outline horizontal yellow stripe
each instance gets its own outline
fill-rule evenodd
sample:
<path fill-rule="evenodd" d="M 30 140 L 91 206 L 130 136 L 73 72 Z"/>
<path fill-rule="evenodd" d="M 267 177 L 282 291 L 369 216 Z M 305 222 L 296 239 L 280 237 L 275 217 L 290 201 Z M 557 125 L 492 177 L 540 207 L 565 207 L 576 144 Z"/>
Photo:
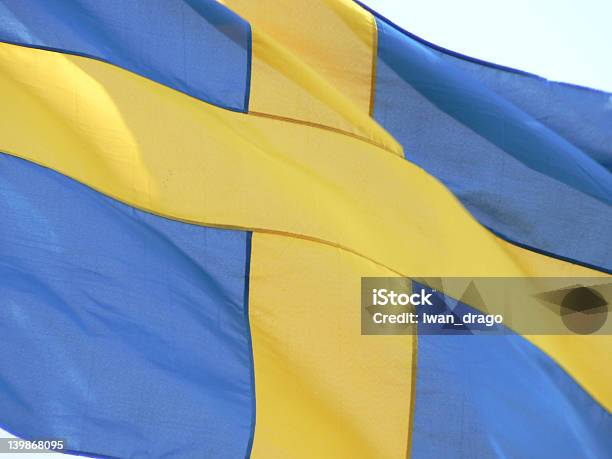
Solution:
<path fill-rule="evenodd" d="M 112 66 L 86 58 L 0 44 L 1 94 L 10 116 L 2 118 L 0 148 L 51 167 L 118 199 L 157 213 L 192 222 L 273 230 L 323 240 L 369 257 L 399 273 L 427 276 L 490 273 L 522 274 L 513 260 L 503 251 L 502 243 L 473 221 L 452 195 L 437 181 L 417 167 L 373 145 L 326 130 L 223 110 L 197 101 L 151 81 Z"/>
<path fill-rule="evenodd" d="M 400 458 L 406 456 L 409 433 L 409 418 L 411 409 L 413 336 L 395 336 L 381 337 L 360 335 L 360 276 L 391 276 L 389 271 L 362 258 L 338 249 L 297 239 L 254 233 L 252 244 L 250 295 L 249 301 L 256 379 L 257 420 L 252 457 L 269 459 L 302 458 Z"/>
<path fill-rule="evenodd" d="M 570 275 L 594 276 L 598 273 L 510 246 L 479 226 L 441 184 L 414 165 L 367 142 L 324 129 L 222 110 L 111 65 L 79 57 L 3 44 L 0 48 L 0 94 L 5 115 L 0 120 L 0 149 L 54 169 L 133 206 L 184 221 L 281 233 L 315 240 L 359 254 L 400 274 L 417 277 L 555 275 L 562 271 Z M 566 336 L 555 340 L 544 336 L 537 343 L 565 368 L 605 406 L 612 408 L 611 367 L 601 364 L 612 359 L 612 343 L 608 337 L 599 338 Z M 590 342 L 597 343 L 586 356 L 577 352 Z"/>

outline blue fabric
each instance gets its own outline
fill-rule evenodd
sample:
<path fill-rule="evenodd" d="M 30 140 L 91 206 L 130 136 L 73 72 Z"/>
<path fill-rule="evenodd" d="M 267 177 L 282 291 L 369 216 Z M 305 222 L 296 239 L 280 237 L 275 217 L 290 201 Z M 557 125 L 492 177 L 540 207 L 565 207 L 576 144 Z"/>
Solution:
<path fill-rule="evenodd" d="M 247 304 L 249 232 L 207 228 L 164 219 L 124 205 L 55 172 L 14 157 L 0 154 L 0 425 L 7 431 L 24 438 L 64 438 L 70 450 L 113 457 L 230 458 L 245 457 L 253 433 L 254 393 Z"/>
<path fill-rule="evenodd" d="M 443 58 L 524 111 L 530 116 L 567 140 L 607 169 L 612 172 L 612 94 L 566 84 L 553 82 L 531 75 L 526 76 L 513 72 L 506 71 L 489 66 L 479 65 L 469 61 L 444 54 Z"/>
<path fill-rule="evenodd" d="M 82 55 L 106 61 L 213 104 L 237 111 L 247 111 L 250 80 L 250 50 L 251 34 L 249 24 L 230 10 L 213 0 L 40 0 L 24 2 L 20 0 L 1 0 L 0 5 L 0 41 Z"/>
<path fill-rule="evenodd" d="M 512 334 L 494 336 L 466 335 L 449 328 L 448 331 L 438 328 L 438 335 L 422 334 L 433 330 L 422 330 L 419 324 L 416 394 L 413 429 L 412 452 L 413 458 L 553 458 L 597 458 L 609 457 L 612 447 L 612 416 L 587 394 L 571 377 L 546 355 L 521 336 Z M 435 308 L 450 313 L 456 305 L 462 308 L 461 316 L 466 311 L 477 313 L 473 309 L 437 293 L 432 298 Z"/>
<path fill-rule="evenodd" d="M 534 74 L 501 65 L 488 62 L 438 46 L 399 27 L 360 1 L 354 0 L 358 4 L 386 23 L 391 24 L 405 35 L 437 51 L 440 58 L 452 63 L 477 80 L 523 110 L 528 114 L 569 141 L 612 172 L 612 98 L 612 94 L 603 91 L 572 84 L 551 81 Z"/>
<path fill-rule="evenodd" d="M 481 81 L 476 70 L 469 72 L 455 64 L 458 59 L 431 48 L 397 30 L 378 18 L 378 57 L 374 117 L 402 143 L 407 158 L 442 180 L 480 222 L 505 238 L 526 246 L 608 271 L 612 269 L 612 174 L 594 159 L 597 148 L 592 145 L 606 136 L 583 135 L 583 144 L 590 144 L 588 155 L 537 119 L 546 118 L 546 104 L 552 99 L 542 98 L 538 111 L 533 108 L 539 99 L 532 97 L 531 116 Z M 502 78 L 506 73 L 486 67 Z M 558 94 L 563 89 L 557 87 L 554 93 Z"/>

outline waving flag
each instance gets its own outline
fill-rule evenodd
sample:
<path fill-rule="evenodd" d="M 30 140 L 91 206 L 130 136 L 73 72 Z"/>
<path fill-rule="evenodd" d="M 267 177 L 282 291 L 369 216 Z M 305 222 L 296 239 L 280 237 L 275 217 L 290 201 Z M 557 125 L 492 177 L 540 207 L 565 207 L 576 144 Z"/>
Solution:
<path fill-rule="evenodd" d="M 94 457 L 133 458 L 230 458 L 605 457 L 612 452 L 612 338 L 606 335 L 414 336 L 365 336 L 360 333 L 360 282 L 362 277 L 538 276 L 609 277 L 612 267 L 612 94 L 557 83 L 462 56 L 424 42 L 358 3 L 347 0 L 43 0 L 0 0 L 0 360 L 0 427 L 21 438 L 64 438 L 69 452 Z"/>

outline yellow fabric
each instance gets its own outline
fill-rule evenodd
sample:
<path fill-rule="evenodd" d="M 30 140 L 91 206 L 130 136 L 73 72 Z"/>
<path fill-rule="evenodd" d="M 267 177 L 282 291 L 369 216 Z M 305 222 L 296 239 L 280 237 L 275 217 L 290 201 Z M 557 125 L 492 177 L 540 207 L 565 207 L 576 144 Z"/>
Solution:
<path fill-rule="evenodd" d="M 360 336 L 360 276 L 393 276 L 392 272 L 362 258 L 339 249 L 309 241 L 275 235 L 254 234 L 252 244 L 250 294 L 250 317 L 256 378 L 257 422 L 252 457 L 266 459 L 305 458 L 406 458 L 410 411 L 411 407 L 413 336 Z"/>
<path fill-rule="evenodd" d="M 84 58 L 4 44 L 0 44 L 1 97 L 12 116 L 3 118 L 0 127 L 0 148 L 55 169 L 130 204 L 173 218 L 211 225 L 233 226 L 302 235 L 354 251 L 399 273 L 424 276 L 492 273 L 521 274 L 513 260 L 503 251 L 504 244 L 478 225 L 440 183 L 411 163 L 363 141 L 322 129 L 232 112 L 199 102 L 178 92 L 108 64 Z M 427 195 L 427 200 L 413 198 Z"/>
<path fill-rule="evenodd" d="M 172 218 L 192 222 L 303 237 L 362 256 L 403 275 L 422 277 L 550 275 L 598 275 L 598 273 L 508 245 L 477 224 L 453 196 L 438 182 L 416 166 L 377 146 L 336 132 L 293 123 L 227 111 L 206 104 L 151 81 L 104 63 L 75 56 L 0 44 L 0 95 L 5 115 L 0 120 L 0 150 L 52 168 L 131 205 Z M 612 359 L 611 337 L 528 337 L 555 359 L 606 408 L 612 409 L 612 367 L 600 365 Z M 253 340 L 266 339 L 255 334 Z"/>
<path fill-rule="evenodd" d="M 376 58 L 376 25 L 372 15 L 349 0 L 314 0 L 307 2 L 290 2 L 278 0 L 267 0 L 254 2 L 249 0 L 226 0 L 222 2 L 251 23 L 253 36 L 251 82 L 249 112 L 257 114 L 262 114 L 322 125 L 366 138 L 382 145 L 401 156 L 402 147 L 374 121 L 368 116 L 371 110 L 374 75 L 373 71 Z"/>
<path fill-rule="evenodd" d="M 222 2 L 249 22 L 254 31 L 264 30 L 271 39 L 283 44 L 290 53 L 296 56 L 314 71 L 319 74 L 334 87 L 346 94 L 356 107 L 366 113 L 370 113 L 373 63 L 376 57 L 375 39 L 376 33 L 376 26 L 372 15 L 350 0 L 311 0 L 307 2 L 297 2 L 278 0 L 224 0 Z M 266 94 L 258 93 L 259 86 L 254 86 L 251 101 L 251 108 L 256 111 L 270 103 Z M 280 94 L 273 98 L 277 105 L 271 113 L 280 114 L 285 110 L 292 110 L 291 101 L 283 101 Z M 258 81 L 258 83 L 269 87 L 269 83 Z"/>

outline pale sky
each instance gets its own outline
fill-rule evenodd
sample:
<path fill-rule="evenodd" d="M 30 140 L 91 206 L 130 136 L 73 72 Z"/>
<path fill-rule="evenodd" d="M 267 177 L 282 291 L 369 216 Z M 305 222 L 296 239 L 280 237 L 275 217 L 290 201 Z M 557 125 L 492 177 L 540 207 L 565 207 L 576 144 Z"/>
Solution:
<path fill-rule="evenodd" d="M 431 42 L 452 50 L 488 61 L 531 72 L 553 80 L 572 83 L 612 92 L 612 0 L 514 0 L 510 1 L 488 0 L 364 0 L 366 4 L 405 29 Z M 59 454 L 19 454 L 20 459 L 55 457 L 67 457 Z M 0 429 L 0 438 L 10 436 Z"/>
<path fill-rule="evenodd" d="M 452 50 L 488 61 L 516 68 L 540 75 L 549 79 L 582 85 L 612 92 L 612 0 L 367 0 L 361 0 L 366 4 L 403 28 L 433 43 Z"/>

